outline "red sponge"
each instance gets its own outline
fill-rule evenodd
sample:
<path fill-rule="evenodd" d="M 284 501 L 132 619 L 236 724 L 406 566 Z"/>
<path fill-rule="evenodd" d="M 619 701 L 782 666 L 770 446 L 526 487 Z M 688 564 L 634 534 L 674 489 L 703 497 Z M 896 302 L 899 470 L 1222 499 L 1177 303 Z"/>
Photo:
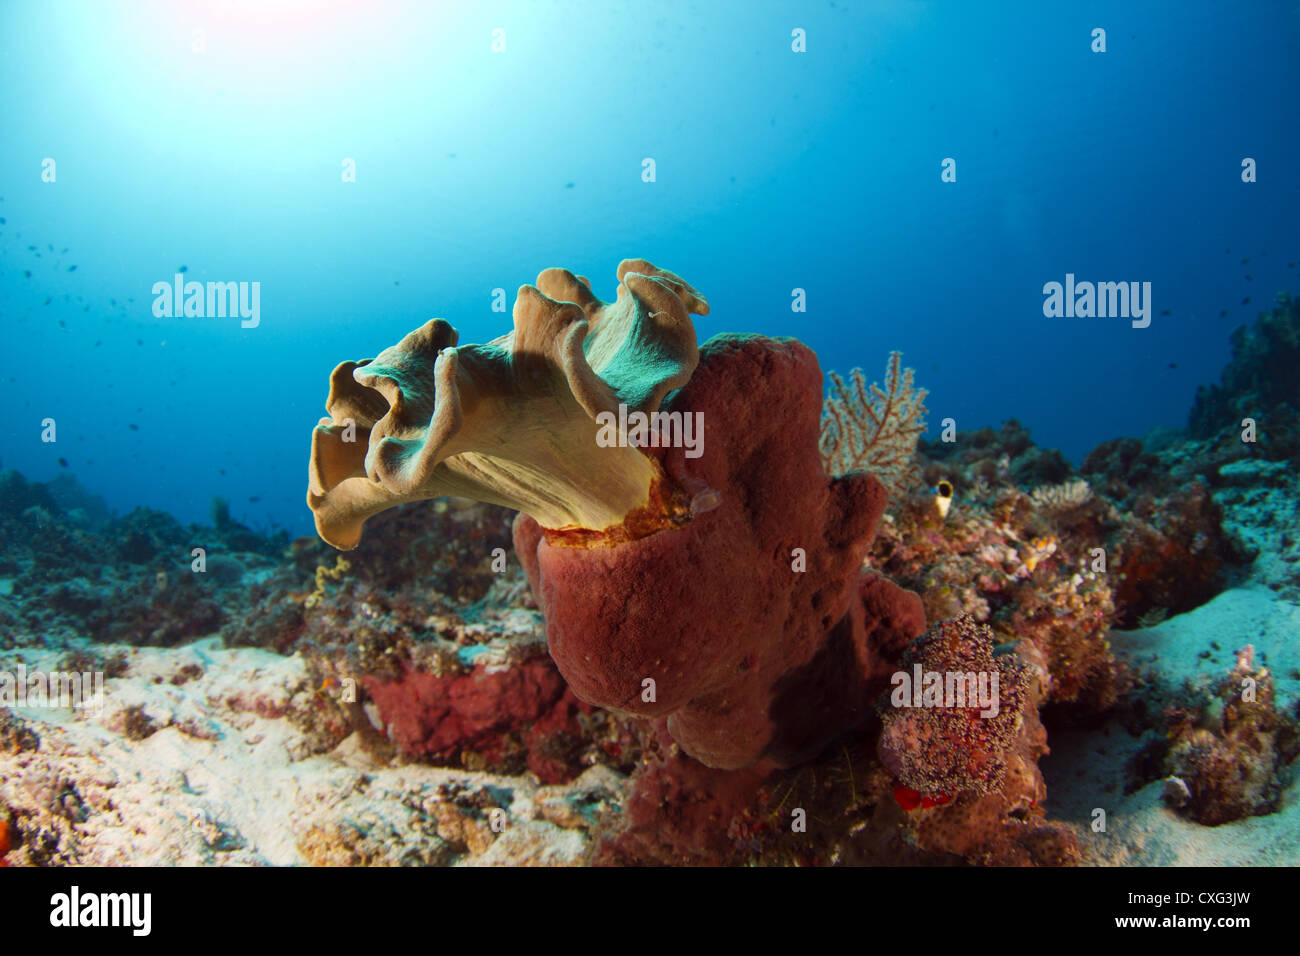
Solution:
<path fill-rule="evenodd" d="M 866 717 L 902 648 L 926 627 L 920 598 L 877 575 L 863 574 L 862 563 L 885 507 L 886 492 L 876 478 L 860 473 L 828 478 L 818 448 L 822 399 L 822 373 L 813 352 L 796 340 L 725 335 L 705 343 L 693 378 L 663 402 L 663 412 L 703 413 L 703 453 L 689 458 L 685 448 L 651 449 L 669 476 L 702 503 L 688 524 L 622 544 L 588 547 L 545 531 L 522 513 L 515 523 L 515 546 L 546 619 L 550 652 L 577 697 L 592 704 L 632 715 L 668 718 L 668 731 L 687 753 L 714 768 L 739 768 L 763 759 L 788 767 L 816 754 L 832 737 Z"/>

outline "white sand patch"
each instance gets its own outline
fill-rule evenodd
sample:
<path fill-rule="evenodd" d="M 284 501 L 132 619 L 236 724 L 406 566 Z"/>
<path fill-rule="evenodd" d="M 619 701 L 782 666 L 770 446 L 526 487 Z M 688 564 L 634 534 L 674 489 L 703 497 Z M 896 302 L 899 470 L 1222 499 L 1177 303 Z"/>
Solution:
<path fill-rule="evenodd" d="M 1163 782 L 1157 780 L 1130 794 L 1124 795 L 1125 766 L 1147 740 L 1132 736 L 1115 722 L 1095 731 L 1054 732 L 1048 739 L 1053 752 L 1042 763 L 1048 787 L 1047 815 L 1071 825 L 1085 850 L 1085 865 L 1170 866 L 1300 865 L 1300 791 L 1294 764 L 1277 812 L 1213 827 L 1202 826 L 1170 810 L 1162 800 Z M 1300 664 L 1300 608 L 1279 599 L 1268 589 L 1251 587 L 1226 591 L 1206 605 L 1145 630 L 1111 633 L 1109 642 L 1119 658 L 1177 688 L 1186 680 L 1194 688 L 1205 689 L 1231 671 L 1237 651 L 1249 643 L 1255 646 L 1257 663 L 1265 657 L 1275 677 L 1279 707 L 1292 707 L 1300 692 L 1296 671 Z M 1106 832 L 1093 830 L 1097 809 L 1105 811 Z"/>
<path fill-rule="evenodd" d="M 107 680 L 104 711 L 95 715 L 44 707 L 14 708 L 40 738 L 39 749 L 0 754 L 0 802 L 16 814 L 24 842 L 8 859 L 91 865 L 291 865 L 317 862 L 379 865 L 481 862 L 488 864 L 522 862 L 572 863 L 588 849 L 587 833 L 540 821 L 531 780 L 412 765 L 383 766 L 351 736 L 328 755 L 307 755 L 307 739 L 285 714 L 310 707 L 312 692 L 302 660 L 256 649 L 226 649 L 214 638 L 177 648 L 95 647 L 100 654 L 127 653 L 127 676 Z M 56 670 L 64 652 L 23 649 L 0 655 L 0 670 Z M 139 706 L 159 729 L 139 741 L 125 735 L 127 708 Z M 495 834 L 482 820 L 484 806 L 508 803 L 505 830 Z M 201 676 L 184 679 L 187 664 L 203 668 Z"/>
<path fill-rule="evenodd" d="M 1053 754 L 1043 762 L 1048 788 L 1046 808 L 1049 817 L 1071 826 L 1084 850 L 1084 865 L 1166 866 L 1300 866 L 1300 791 L 1294 780 L 1284 793 L 1278 812 L 1213 827 L 1204 826 L 1178 815 L 1162 801 L 1163 782 L 1157 780 L 1126 796 L 1122 793 L 1125 761 L 1138 750 L 1141 742 L 1116 725 L 1108 725 L 1104 731 L 1057 733 L 1049 739 Z M 1105 810 L 1105 832 L 1094 831 L 1095 810 Z"/>
<path fill-rule="evenodd" d="M 1112 631 L 1108 639 L 1118 658 L 1142 670 L 1156 670 L 1165 682 L 1176 688 L 1186 679 L 1195 687 L 1206 686 L 1231 671 L 1238 651 L 1248 644 L 1254 646 L 1256 663 L 1266 662 L 1273 674 L 1280 706 L 1289 706 L 1300 697 L 1300 607 L 1280 599 L 1265 587 L 1244 587 L 1223 592 L 1207 604 L 1148 629 L 1125 632 Z"/>

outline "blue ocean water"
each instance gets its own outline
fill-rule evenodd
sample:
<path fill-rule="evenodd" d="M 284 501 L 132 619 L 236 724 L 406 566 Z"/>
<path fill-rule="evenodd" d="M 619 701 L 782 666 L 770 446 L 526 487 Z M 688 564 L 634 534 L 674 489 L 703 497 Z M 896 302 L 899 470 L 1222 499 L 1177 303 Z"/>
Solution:
<path fill-rule="evenodd" d="M 6 361 L 0 376 L 0 462 L 40 481 L 67 470 L 120 511 L 142 504 L 203 521 L 216 494 L 246 523 L 310 533 L 305 497 L 307 448 L 335 363 L 372 356 L 433 315 L 448 318 L 469 343 L 506 332 L 510 315 L 493 311 L 494 289 L 514 290 L 551 265 L 585 274 L 608 300 L 620 259 L 639 256 L 679 273 L 711 299 L 712 314 L 697 321 L 701 340 L 721 330 L 797 336 L 816 350 L 825 368 L 882 375 L 888 351 L 899 349 L 929 394 L 931 434 L 945 417 L 968 429 L 1015 417 L 1076 461 L 1101 440 L 1184 424 L 1197 385 L 1214 381 L 1228 357 L 1228 335 L 1284 291 L 1298 292 L 1300 250 L 1298 2 L 1109 2 L 563 3 L 123 2 L 0 3 L 0 220 L 0 317 Z M 1081 281 L 1151 282 L 1150 327 L 1119 318 L 1046 318 L 1042 286 L 1072 273 Z M 184 280 L 259 283 L 259 321 L 155 316 L 153 288 L 185 268 Z M 1242 159 L 1256 160 L 1257 182 L 1242 182 Z M 43 420 L 57 422 L 57 442 L 42 442 Z M 792 311 L 794 289 L 805 290 L 807 311 Z M 956 182 L 943 182 L 943 160 L 955 160 Z M 1105 29 L 1106 52 L 1093 52 L 1095 28 Z"/>

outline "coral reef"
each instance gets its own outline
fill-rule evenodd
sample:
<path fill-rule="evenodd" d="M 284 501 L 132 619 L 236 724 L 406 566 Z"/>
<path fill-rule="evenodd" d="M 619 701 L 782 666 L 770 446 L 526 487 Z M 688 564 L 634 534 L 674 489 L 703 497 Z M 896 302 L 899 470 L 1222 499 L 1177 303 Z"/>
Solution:
<path fill-rule="evenodd" d="M 1203 825 L 1218 825 L 1240 818 L 1272 812 L 1276 807 L 1284 784 L 1283 771 L 1300 753 L 1300 726 L 1293 717 L 1277 709 L 1272 675 L 1256 663 L 1253 646 L 1241 649 L 1235 668 L 1215 686 L 1199 708 L 1172 708 L 1166 715 L 1169 721 L 1164 769 L 1168 777 L 1167 802 Z"/>
<path fill-rule="evenodd" d="M 258 642 L 296 649 L 307 661 L 318 687 L 322 748 L 335 745 L 341 734 L 357 730 L 376 748 L 437 765 L 514 773 L 531 770 L 545 783 L 568 780 L 604 756 L 606 714 L 594 714 L 569 693 L 547 653 L 540 614 L 527 603 L 528 588 L 518 564 L 504 560 L 510 541 L 508 512 L 490 505 L 455 506 L 432 501 L 380 516 L 381 533 L 369 537 L 352 556 L 352 568 L 308 606 L 309 594 L 293 592 L 296 617 L 288 633 L 257 635 Z M 326 556 L 304 544 L 302 566 Z M 284 584 L 258 598 L 271 605 Z M 340 689 L 352 686 L 355 700 L 341 701 Z"/>
<path fill-rule="evenodd" d="M 1042 672 L 1048 705 L 1060 705 L 1077 714 L 1099 713 L 1115 703 L 1122 680 L 1106 641 L 1115 617 L 1113 576 L 1100 568 L 1093 549 L 1105 549 L 1112 516 L 1106 503 L 1095 499 L 1071 510 L 1036 504 L 1032 496 L 1010 483 L 1009 470 L 997 484 L 984 479 L 984 465 L 1004 455 L 995 444 L 982 453 L 969 451 L 960 465 L 955 455 L 941 466 L 925 458 L 921 460 L 929 481 L 942 472 L 957 488 L 947 517 L 939 514 L 932 496 L 915 494 L 900 497 L 883 524 L 868 556 L 868 564 L 921 595 L 929 621 L 942 621 L 967 616 L 994 629 L 996 643 L 1019 641 L 1018 653 Z"/>
<path fill-rule="evenodd" d="M 1160 428 L 1143 439 L 1117 439 L 1097 447 L 1080 467 L 1094 487 L 1106 494 L 1121 512 L 1132 513 L 1157 533 L 1134 533 L 1127 542 L 1132 585 L 1119 598 L 1126 611 L 1123 624 L 1130 625 L 1150 607 L 1166 606 L 1175 613 L 1200 605 L 1226 583 L 1258 583 L 1293 600 L 1300 600 L 1300 489 L 1296 476 L 1300 463 L 1300 386 L 1294 373 L 1300 330 L 1300 302 L 1282 293 L 1275 308 L 1262 313 L 1254 325 L 1240 327 L 1232 336 L 1233 357 L 1223 371 L 1221 384 L 1199 389 L 1186 433 Z M 1243 420 L 1256 421 L 1255 441 L 1244 440 Z"/>
<path fill-rule="evenodd" d="M 1250 418 L 1259 424 L 1258 451 L 1263 457 L 1275 460 L 1300 456 L 1300 382 L 1294 372 L 1300 365 L 1300 300 L 1282 293 L 1275 308 L 1261 313 L 1254 325 L 1238 327 L 1231 336 L 1232 359 L 1223 371 L 1220 384 L 1200 387 L 1189 415 L 1189 431 L 1193 439 L 1217 439 L 1241 430 L 1243 419 Z"/>
<path fill-rule="evenodd" d="M 89 498 L 69 476 L 45 485 L 29 483 L 13 471 L 0 471 L 0 484 L 11 496 L 0 509 L 0 594 L 8 598 L 0 606 L 0 647 L 28 632 L 53 642 L 83 638 L 140 645 L 170 645 L 209 634 L 239 617 L 245 576 L 256 576 L 275 566 L 288 539 L 281 533 L 266 537 L 228 519 L 223 529 L 182 525 L 165 513 L 139 507 L 123 517 L 108 515 L 101 502 Z M 56 500 L 70 501 L 72 510 L 66 512 Z M 195 548 L 203 550 L 203 562 L 195 561 Z"/>
<path fill-rule="evenodd" d="M 1044 807 L 1046 790 L 1037 762 L 1047 752 L 1046 733 L 1034 707 L 1027 707 L 1022 725 L 1004 756 L 1006 770 L 999 789 L 983 796 L 970 791 L 954 798 L 910 800 L 911 792 L 901 786 L 874 756 L 875 728 L 850 733 L 816 758 L 792 769 L 771 772 L 755 767 L 730 772 L 709 768 L 683 754 L 660 725 L 651 729 L 643 743 L 644 760 L 628 782 L 624 813 L 606 818 L 595 833 L 594 863 L 677 865 L 725 864 L 736 865 L 1066 865 L 1080 860 L 1079 846 L 1068 830 L 1047 820 Z"/>
<path fill-rule="evenodd" d="M 1214 505 L 1222 515 L 1222 531 L 1230 543 L 1236 562 L 1249 564 L 1248 579 L 1258 582 L 1293 603 L 1300 604 L 1300 483 L 1295 462 L 1248 458 L 1223 465 L 1218 471 L 1218 484 L 1212 494 Z"/>
<path fill-rule="evenodd" d="M 1224 531 L 1222 514 L 1205 482 L 1197 480 L 1159 499 L 1140 495 L 1121 516 L 1107 543 L 1108 557 L 1119 582 L 1115 588 L 1118 626 L 1134 626 L 1142 615 L 1156 607 L 1178 614 L 1204 604 L 1224 587 L 1226 566 L 1239 558 Z"/>
<path fill-rule="evenodd" d="M 886 493 L 877 479 L 857 472 L 829 480 L 820 459 L 821 374 L 814 355 L 796 342 L 721 335 L 697 350 L 689 313 L 708 310 L 703 298 L 680 278 L 637 259 L 619 265 L 620 293 L 612 306 L 595 299 L 587 282 L 563 270 L 546 270 L 516 298 L 514 331 L 489 345 L 455 348 L 455 330 L 436 319 L 372 362 L 339 365 L 331 379 L 330 416 L 314 432 L 309 500 L 324 539 L 351 548 L 366 517 L 401 501 L 454 493 L 520 508 L 514 543 L 546 620 L 550 654 L 580 700 L 620 713 L 667 718 L 670 732 L 686 751 L 711 766 L 737 768 L 766 759 L 785 766 L 813 755 L 837 733 L 865 718 L 871 682 L 881 678 L 882 659 L 924 628 L 919 601 L 876 575 L 861 577 L 860 562 L 884 507 Z M 606 441 L 599 433 L 601 415 L 624 417 L 629 411 L 664 421 L 707 423 L 709 441 Z M 890 383 L 890 396 L 909 405 L 900 430 L 913 429 L 920 402 L 908 378 Z M 726 616 L 701 616 L 703 601 L 726 604 Z M 365 441 L 347 441 L 358 426 Z"/>
<path fill-rule="evenodd" d="M 829 477 L 822 462 L 829 426 L 816 359 L 794 341 L 722 335 L 698 347 L 669 313 L 623 290 L 614 305 L 584 300 L 585 280 L 548 269 L 549 302 L 523 291 L 515 329 L 608 329 L 581 353 L 593 376 L 634 407 L 706 416 L 708 439 L 695 457 L 681 447 L 610 447 L 621 475 L 631 451 L 649 468 L 584 514 L 564 502 L 586 478 L 526 474 L 548 520 L 454 497 L 373 513 L 346 560 L 322 541 L 260 534 L 237 524 L 219 501 L 206 528 L 145 509 L 114 517 L 66 475 L 45 484 L 0 471 L 0 672 L 18 667 L 103 672 L 109 689 L 104 713 L 0 709 L 0 864 L 11 865 L 166 863 L 373 865 L 765 864 L 770 865 L 1058 865 L 1082 862 L 1177 862 L 1176 842 L 1223 848 L 1206 834 L 1284 834 L 1299 743 L 1298 672 L 1287 658 L 1300 589 L 1295 462 L 1283 441 L 1242 442 L 1236 415 L 1261 403 L 1273 430 L 1293 406 L 1277 366 L 1250 377 L 1244 356 L 1286 344 L 1295 309 L 1287 302 L 1239 339 L 1238 367 L 1199 407 L 1227 409 L 1210 431 L 1107 441 L 1076 469 L 1014 422 L 920 446 L 907 467 L 924 477 L 886 494 L 874 476 Z M 350 409 L 357 429 L 347 495 L 438 495 L 453 468 L 422 428 L 438 419 L 440 357 L 418 334 L 337 386 L 326 433 L 344 441 Z M 595 438 L 593 413 L 575 396 L 593 381 L 568 352 L 498 343 L 454 349 L 464 440 L 495 436 L 492 402 L 561 390 L 558 402 L 585 421 L 542 426 L 557 450 Z M 923 673 L 998 674 L 998 712 L 984 717 L 970 706 L 891 707 L 891 677 Z M 878 395 L 859 385 L 861 400 L 918 409 L 921 401 L 895 357 Z M 677 278 L 642 263 L 622 277 L 651 295 L 698 296 Z M 517 494 L 499 445 L 483 469 L 492 488 Z M 1086 824 L 1098 804 L 1109 812 L 1115 836 L 1094 835 Z M 866 424 L 853 389 L 842 384 L 831 396 Z M 427 480 L 403 492 L 387 486 L 428 466 Z M 633 374 L 647 348 L 654 374 Z"/>

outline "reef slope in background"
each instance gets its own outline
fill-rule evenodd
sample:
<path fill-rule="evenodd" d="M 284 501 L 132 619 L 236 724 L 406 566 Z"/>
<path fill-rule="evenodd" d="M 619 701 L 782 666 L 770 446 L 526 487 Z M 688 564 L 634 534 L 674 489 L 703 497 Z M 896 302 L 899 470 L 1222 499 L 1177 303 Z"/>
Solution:
<path fill-rule="evenodd" d="M 1012 641 L 1030 668 L 1024 724 L 1006 750 L 1001 789 L 943 800 L 902 786 L 876 752 L 877 723 L 845 736 L 815 760 L 775 774 L 711 771 L 683 756 L 655 723 L 611 714 L 575 699 L 549 661 L 541 618 L 516 560 L 492 566 L 512 546 L 509 511 L 433 501 L 371 518 L 369 537 L 342 562 L 320 542 L 269 539 L 241 527 L 219 508 L 210 527 L 182 526 L 158 511 L 110 517 L 68 478 L 47 486 L 0 472 L 0 668 L 103 670 L 108 675 L 106 708 L 98 717 L 36 708 L 0 710 L 0 849 L 7 864 L 220 862 L 416 864 L 650 862 L 1285 864 L 1300 863 L 1300 817 L 1295 782 L 1300 535 L 1297 516 L 1298 380 L 1258 364 L 1253 353 L 1295 341 L 1300 315 L 1288 300 L 1238 336 L 1224 382 L 1198 399 L 1190 431 L 1108 441 L 1075 469 L 1013 422 L 919 449 L 925 482 L 952 481 L 955 501 L 943 520 L 929 491 L 908 491 L 892 500 L 866 562 L 921 595 L 931 621 L 967 616 Z M 1099 575 L 1087 564 L 1093 547 L 1105 548 L 1111 566 Z M 1259 420 L 1260 441 L 1242 443 L 1240 417 Z M 206 547 L 208 572 L 191 574 L 189 553 Z M 1248 707 L 1238 697 L 1244 678 L 1260 689 Z M 791 833 L 792 810 L 806 811 L 807 832 Z M 358 679 L 354 701 L 339 689 Z"/>

